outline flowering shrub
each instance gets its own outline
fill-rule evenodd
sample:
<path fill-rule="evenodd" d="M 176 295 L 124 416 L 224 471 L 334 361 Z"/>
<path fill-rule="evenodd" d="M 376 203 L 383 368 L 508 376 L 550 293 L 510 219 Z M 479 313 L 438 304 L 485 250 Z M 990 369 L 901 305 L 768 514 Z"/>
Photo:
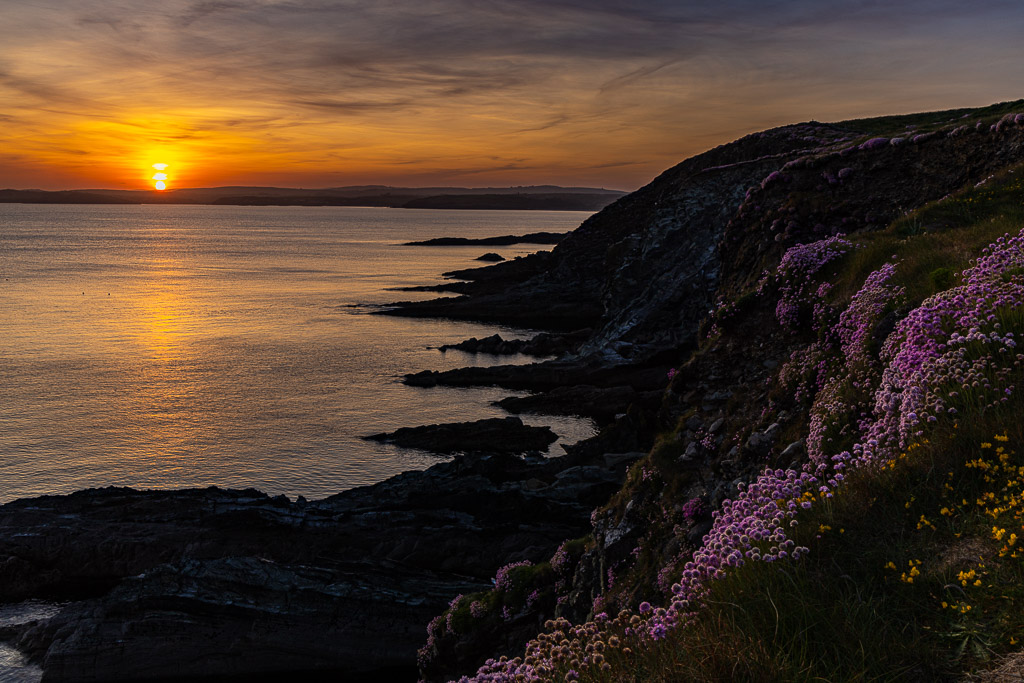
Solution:
<path fill-rule="evenodd" d="M 687 501 L 683 506 L 681 511 L 684 519 L 688 521 L 691 521 L 703 514 L 705 510 L 705 505 L 703 501 L 700 497 L 694 497 Z"/>
<path fill-rule="evenodd" d="M 528 559 L 523 561 L 515 562 L 505 565 L 498 570 L 493 580 L 494 590 L 508 590 L 512 588 L 512 571 L 518 567 L 527 567 L 533 565 Z"/>
<path fill-rule="evenodd" d="M 1015 237 L 1004 236 L 984 250 L 982 257 L 961 275 L 964 284 L 931 297 L 901 321 L 881 351 L 886 367 L 875 399 L 874 420 L 854 457 L 867 462 L 906 446 L 911 437 L 918 435 L 922 423 L 935 421 L 944 414 L 956 414 L 954 403 L 970 403 L 974 408 L 984 411 L 1006 401 L 1016 388 L 1013 375 L 1018 373 L 1023 356 L 1015 352 L 1015 335 L 1008 327 L 1020 328 L 1024 298 L 1024 235 L 1024 230 Z"/>
<path fill-rule="evenodd" d="M 774 171 L 764 178 L 760 186 L 762 190 L 766 188 L 772 184 L 780 181 L 784 181 L 786 177 L 782 172 L 778 171 Z"/>
<path fill-rule="evenodd" d="M 997 132 L 1009 128 L 1010 126 L 1019 125 L 1018 117 L 1024 122 L 1024 115 L 1012 113 L 1008 113 L 1001 118 L 995 125 L 995 129 Z"/>
<path fill-rule="evenodd" d="M 859 150 L 870 150 L 888 146 L 890 142 L 890 138 L 881 137 L 877 137 L 868 140 L 859 146 Z"/>
<path fill-rule="evenodd" d="M 571 558 L 567 548 L 568 541 L 562 543 L 551 558 L 550 563 L 553 570 L 557 573 L 561 574 L 567 572 L 571 566 Z"/>
<path fill-rule="evenodd" d="M 819 291 L 814 287 L 812 277 L 828 264 L 854 248 L 852 243 L 844 239 L 844 235 L 837 235 L 807 244 L 797 244 L 786 251 L 772 277 L 765 276 L 759 284 L 759 291 L 764 292 L 772 280 L 779 290 L 779 299 L 776 308 L 776 317 L 783 326 L 792 330 L 798 327 L 801 311 L 809 301 L 809 291 Z"/>

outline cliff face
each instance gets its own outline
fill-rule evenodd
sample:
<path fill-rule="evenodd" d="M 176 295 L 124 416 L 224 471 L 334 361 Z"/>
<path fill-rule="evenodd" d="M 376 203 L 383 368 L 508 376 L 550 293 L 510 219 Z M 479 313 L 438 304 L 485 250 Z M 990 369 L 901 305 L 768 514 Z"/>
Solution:
<path fill-rule="evenodd" d="M 473 281 L 460 289 L 467 297 L 398 305 L 392 315 L 429 315 L 508 322 L 553 329 L 596 328 L 592 337 L 579 348 L 579 360 L 597 356 L 605 363 L 641 362 L 695 343 L 699 324 L 718 299 L 752 284 L 789 246 L 837 234 L 877 230 L 889 224 L 894 218 L 983 178 L 1021 157 L 1019 126 L 1005 126 L 997 132 L 960 113 L 923 133 L 912 124 L 894 125 L 892 120 L 852 122 L 846 125 L 800 124 L 754 134 L 685 161 L 588 219 L 551 251 L 490 268 L 453 273 Z"/>
<path fill-rule="evenodd" d="M 747 189 L 789 161 L 846 138 L 852 133 L 832 126 L 811 123 L 784 127 L 765 134 L 753 135 L 686 160 L 637 191 L 622 198 L 588 219 L 552 250 L 496 266 L 450 274 L 472 282 L 457 289 L 466 297 L 395 305 L 390 314 L 421 316 L 439 316 L 511 323 L 562 330 L 600 326 L 595 338 L 583 346 L 583 355 L 603 354 L 603 362 L 623 362 L 620 353 L 643 360 L 660 351 L 693 341 L 697 322 L 705 315 L 719 277 L 718 240 L 743 201 Z"/>

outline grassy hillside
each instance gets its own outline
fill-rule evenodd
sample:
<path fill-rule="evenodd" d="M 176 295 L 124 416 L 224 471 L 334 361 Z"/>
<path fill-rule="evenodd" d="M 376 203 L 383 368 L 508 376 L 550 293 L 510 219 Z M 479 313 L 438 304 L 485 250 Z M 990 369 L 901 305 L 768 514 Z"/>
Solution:
<path fill-rule="evenodd" d="M 1024 165 L 1016 163 L 874 229 L 793 244 L 756 282 L 749 278 L 706 320 L 702 344 L 671 376 L 663 413 L 675 419 L 649 454 L 633 466 L 623 490 L 595 515 L 595 534 L 564 545 L 549 563 L 508 567 L 500 572 L 492 592 L 458 598 L 434 623 L 422 659 L 429 674 L 431 662 L 471 631 L 524 628 L 533 619 L 550 615 L 521 657 L 488 662 L 473 680 L 696 681 L 872 681 L 1003 680 L 1024 668 L 1024 348 L 1016 343 L 1024 337 Z M 723 394 L 725 417 L 709 427 L 679 394 L 693 386 L 698 377 L 707 394 Z M 765 379 L 750 378 L 746 397 L 715 390 L 715 378 L 750 361 L 770 369 Z M 1013 107 L 1002 105 L 975 113 L 970 125 L 1003 125 Z M 582 588 L 597 582 L 585 619 L 571 619 Z M 863 123 L 865 132 L 906 125 L 906 116 Z M 917 126 L 948 120 L 953 111 L 913 118 Z M 720 454 L 703 465 L 693 457 L 693 441 L 701 453 Z M 742 454 L 762 453 L 754 473 Z M 625 536 L 632 549 L 617 555 L 614 546 Z M 769 439 L 788 448 L 761 448 Z"/>

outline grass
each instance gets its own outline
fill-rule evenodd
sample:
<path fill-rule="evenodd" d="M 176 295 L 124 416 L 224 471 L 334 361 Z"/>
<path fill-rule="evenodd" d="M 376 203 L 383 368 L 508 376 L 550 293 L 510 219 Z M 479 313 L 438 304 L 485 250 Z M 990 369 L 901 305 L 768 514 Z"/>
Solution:
<path fill-rule="evenodd" d="M 928 132 L 952 123 L 957 123 L 967 115 L 971 123 L 981 120 L 986 123 L 992 123 L 1005 114 L 1024 110 L 1024 100 L 1017 100 L 979 108 L 957 109 L 914 114 L 878 117 L 837 122 L 835 125 L 867 135 L 892 136 L 906 134 L 909 126 L 913 126 L 913 133 Z"/>
<path fill-rule="evenodd" d="M 861 246 L 831 267 L 829 274 L 839 278 L 829 297 L 834 302 L 846 302 L 860 287 L 867 275 L 895 257 L 900 264 L 894 281 L 906 288 L 909 305 L 915 306 L 929 296 L 958 283 L 955 274 L 965 269 L 983 248 L 1005 233 L 1016 234 L 1024 223 L 1024 165 L 1019 165 L 996 176 L 983 186 L 966 188 L 950 197 L 929 204 L 898 219 L 884 230 L 849 237 Z"/>
<path fill-rule="evenodd" d="M 964 670 L 983 668 L 1003 654 L 1019 650 L 1024 630 L 1024 552 L 1015 558 L 1007 549 L 1008 529 L 998 541 L 992 528 L 1012 521 L 1020 531 L 1021 507 L 993 515 L 1007 496 L 1020 493 L 1024 475 L 1024 422 L 1024 404 L 1019 401 L 997 414 L 961 420 L 908 449 L 881 471 L 863 472 L 850 478 L 838 494 L 801 515 L 797 541 L 815 549 L 809 557 L 797 563 L 747 563 L 713 584 L 711 596 L 693 623 L 658 642 L 626 635 L 627 622 L 605 628 L 607 634 L 623 640 L 626 647 L 604 650 L 609 672 L 585 671 L 581 681 L 957 681 Z M 991 469 L 1002 458 L 1002 474 Z"/>

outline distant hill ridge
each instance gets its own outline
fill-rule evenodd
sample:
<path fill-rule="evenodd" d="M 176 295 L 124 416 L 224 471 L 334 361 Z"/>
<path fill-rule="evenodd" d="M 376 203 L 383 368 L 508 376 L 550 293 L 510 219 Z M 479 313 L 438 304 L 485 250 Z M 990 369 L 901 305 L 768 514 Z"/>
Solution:
<path fill-rule="evenodd" d="M 549 185 L 488 188 L 438 187 L 411 188 L 369 185 L 317 189 L 244 186 L 229 186 L 209 188 L 187 188 L 165 191 L 94 189 L 59 191 L 0 189 L 0 203 L 97 204 L 178 204 L 341 206 L 372 206 L 404 208 L 598 210 L 627 194 L 623 191 L 583 187 L 562 187 Z"/>

